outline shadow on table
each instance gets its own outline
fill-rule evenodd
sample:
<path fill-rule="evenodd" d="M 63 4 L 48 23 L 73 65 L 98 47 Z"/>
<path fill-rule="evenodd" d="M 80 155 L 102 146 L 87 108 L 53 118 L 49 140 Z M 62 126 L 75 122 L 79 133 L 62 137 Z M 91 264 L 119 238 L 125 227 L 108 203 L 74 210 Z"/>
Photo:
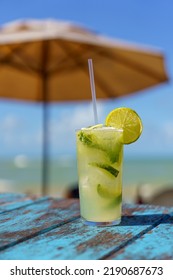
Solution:
<path fill-rule="evenodd" d="M 132 226 L 147 225 L 160 224 L 164 223 L 168 223 L 168 219 L 169 219 L 169 223 L 173 224 L 173 217 L 171 215 L 167 214 L 149 214 L 147 215 L 138 215 L 126 216 L 122 216 L 122 220 L 121 221 L 120 226 Z"/>

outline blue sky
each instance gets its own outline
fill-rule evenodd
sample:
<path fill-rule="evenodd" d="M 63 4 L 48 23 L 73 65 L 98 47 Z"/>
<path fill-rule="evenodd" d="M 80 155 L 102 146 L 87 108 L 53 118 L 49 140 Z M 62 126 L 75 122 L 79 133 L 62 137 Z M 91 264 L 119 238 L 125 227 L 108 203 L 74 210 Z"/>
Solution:
<path fill-rule="evenodd" d="M 98 102 L 99 121 L 103 122 L 109 111 L 116 107 L 123 106 L 131 107 L 137 111 L 143 120 L 144 130 L 140 139 L 135 143 L 125 147 L 125 154 L 128 156 L 162 156 L 173 155 L 173 87 L 172 83 L 173 65 L 173 38 L 172 33 L 173 19 L 172 15 L 173 5 L 173 0 L 144 0 L 89 0 L 85 1 L 77 0 L 39 0 L 35 1 L 9 0 L 0 0 L 0 25 L 13 20 L 29 18 L 42 19 L 49 18 L 72 21 L 85 26 L 107 36 L 153 47 L 164 52 L 166 59 L 166 66 L 170 78 L 170 82 L 154 88 L 146 90 L 129 97 L 114 100 L 114 102 Z M 26 104 L 22 102 L 6 102 L 0 99 L 0 157 L 13 157 L 19 154 L 24 154 L 27 156 L 40 156 L 42 151 L 42 106 L 34 104 Z M 74 132 L 76 128 L 93 123 L 92 107 L 90 101 L 89 103 L 57 104 L 49 107 L 50 117 L 50 151 L 51 155 L 56 157 L 60 155 L 75 155 L 75 136 Z M 64 138 L 66 141 L 64 145 Z"/>

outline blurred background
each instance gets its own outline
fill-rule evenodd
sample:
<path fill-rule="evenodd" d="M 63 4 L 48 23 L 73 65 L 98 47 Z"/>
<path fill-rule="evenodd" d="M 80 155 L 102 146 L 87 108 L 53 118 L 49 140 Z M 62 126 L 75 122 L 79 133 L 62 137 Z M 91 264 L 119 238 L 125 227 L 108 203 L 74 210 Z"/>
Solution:
<path fill-rule="evenodd" d="M 83 26 L 105 36 L 154 49 L 164 54 L 166 71 L 169 77 L 169 81 L 151 88 L 145 89 L 128 96 L 107 100 L 97 100 L 99 123 L 103 123 L 108 113 L 117 106 L 130 107 L 137 111 L 143 122 L 144 130 L 139 140 L 133 144 L 125 146 L 124 157 L 124 171 L 123 184 L 124 200 L 130 202 L 149 201 L 153 194 L 160 189 L 168 190 L 173 189 L 173 89 L 172 81 L 173 67 L 173 38 L 171 34 L 171 28 L 173 24 L 172 10 L 173 4 L 171 0 L 163 1 L 121 0 L 90 0 L 86 1 L 74 0 L 48 0 L 27 1 L 17 0 L 12 1 L 6 0 L 1 0 L 0 7 L 0 25 L 2 26 L 10 21 L 28 19 L 53 19 L 67 21 Z M 1 97 L 0 102 L 0 192 L 20 192 L 41 194 L 43 148 L 43 105 L 16 100 L 5 100 Z M 93 124 L 94 120 L 91 101 L 75 101 L 71 102 L 60 102 L 53 104 L 49 104 L 48 138 L 49 168 L 48 173 L 49 193 L 53 195 L 62 196 L 66 195 L 69 189 L 73 188 L 77 181 L 75 129 Z M 75 87 L 70 90 L 75 91 Z"/>

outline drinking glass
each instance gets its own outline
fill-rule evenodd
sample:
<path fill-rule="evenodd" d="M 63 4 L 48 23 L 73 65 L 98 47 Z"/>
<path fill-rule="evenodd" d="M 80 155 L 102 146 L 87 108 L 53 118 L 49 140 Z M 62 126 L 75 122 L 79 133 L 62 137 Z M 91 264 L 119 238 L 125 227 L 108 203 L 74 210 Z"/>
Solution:
<path fill-rule="evenodd" d="M 89 128 L 84 128 L 76 131 L 77 153 L 78 176 L 80 208 L 81 215 L 85 221 L 85 224 L 102 226 L 107 225 L 116 225 L 120 223 L 121 219 L 122 197 L 122 173 L 123 157 L 122 130 L 111 127 L 106 127 L 97 127 L 93 129 Z"/>

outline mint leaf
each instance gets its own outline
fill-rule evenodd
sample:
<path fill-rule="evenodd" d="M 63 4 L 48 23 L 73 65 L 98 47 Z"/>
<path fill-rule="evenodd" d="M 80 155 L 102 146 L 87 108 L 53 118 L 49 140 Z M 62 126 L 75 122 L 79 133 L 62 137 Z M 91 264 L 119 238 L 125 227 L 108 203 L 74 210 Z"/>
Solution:
<path fill-rule="evenodd" d="M 99 150 L 99 145 L 97 143 L 96 137 L 93 135 L 84 133 L 82 130 L 78 135 L 79 139 L 83 144 L 89 146 L 89 147 L 98 148 Z"/>

